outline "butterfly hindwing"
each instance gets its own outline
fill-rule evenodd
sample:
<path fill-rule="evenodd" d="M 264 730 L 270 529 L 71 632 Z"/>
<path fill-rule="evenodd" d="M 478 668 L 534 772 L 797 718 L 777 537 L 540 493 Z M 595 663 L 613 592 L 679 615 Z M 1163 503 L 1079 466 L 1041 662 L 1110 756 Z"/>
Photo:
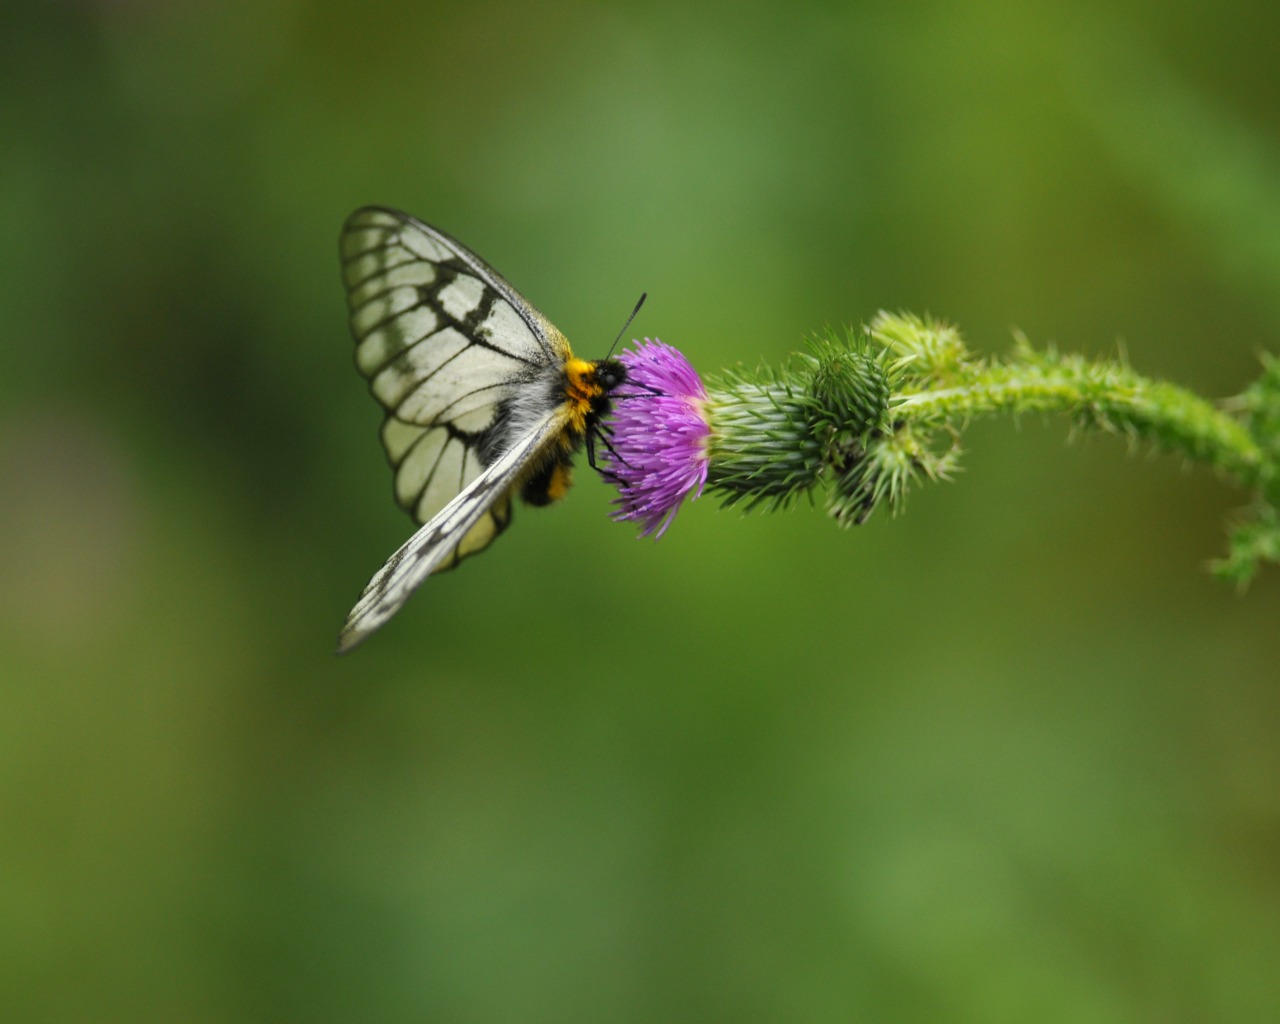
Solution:
<path fill-rule="evenodd" d="M 392 617 L 429 575 L 486 546 L 510 517 L 510 493 L 530 466 L 539 464 L 564 431 L 566 415 L 564 408 L 555 408 L 472 481 L 423 526 L 389 559 L 373 578 L 350 613 L 339 639 L 339 652 L 350 650 Z"/>
<path fill-rule="evenodd" d="M 501 437 L 503 408 L 517 388 L 570 357 L 565 338 L 486 262 L 447 235 L 399 211 L 367 206 L 350 216 L 341 236 L 341 252 L 358 368 L 388 415 L 382 430 L 383 445 L 394 470 L 396 500 L 418 523 L 428 523 L 455 497 L 479 479 L 510 439 Z M 436 568 L 443 569 L 484 548 L 511 520 L 510 494 L 493 495 L 484 512 Z"/>

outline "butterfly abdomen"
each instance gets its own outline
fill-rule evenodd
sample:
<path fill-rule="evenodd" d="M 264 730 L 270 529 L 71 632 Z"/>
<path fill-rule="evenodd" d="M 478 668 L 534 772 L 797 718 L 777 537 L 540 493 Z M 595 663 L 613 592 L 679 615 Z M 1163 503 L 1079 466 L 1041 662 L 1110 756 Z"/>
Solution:
<path fill-rule="evenodd" d="M 564 454 L 551 460 L 525 482 L 521 489 L 521 496 L 526 503 L 535 506 L 545 506 L 563 498 L 572 486 L 572 470 L 571 455 Z"/>

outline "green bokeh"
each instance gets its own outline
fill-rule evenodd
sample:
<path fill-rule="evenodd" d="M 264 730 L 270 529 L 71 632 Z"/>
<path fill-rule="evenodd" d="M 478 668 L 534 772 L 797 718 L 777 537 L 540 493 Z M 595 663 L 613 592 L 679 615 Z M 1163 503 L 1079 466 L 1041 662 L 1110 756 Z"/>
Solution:
<path fill-rule="evenodd" d="M 1261 349 L 1280 350 L 1280 9 L 1270 0 L 1197 6 L 1156 3 L 456 4 L 282 0 L 19 0 L 0 39 L 0 303 L 6 335 L 0 401 L 0 1020 L 136 1022 L 1275 1021 L 1280 1013 L 1280 581 L 1272 571 L 1243 600 L 1201 573 L 1240 494 L 1169 459 L 1133 459 L 1111 438 L 1066 446 L 1063 423 L 977 424 L 961 480 L 913 494 L 908 515 L 840 533 L 814 507 L 755 517 L 693 503 L 657 545 L 606 519 L 609 491 L 586 472 L 562 508 L 526 511 L 491 553 L 431 582 L 382 634 L 346 659 L 330 655 L 337 627 L 368 577 L 406 535 L 375 434 L 381 417 L 353 368 L 335 246 L 342 218 L 365 202 L 398 205 L 462 238 L 509 276 L 589 356 L 601 355 L 642 288 L 651 294 L 636 330 L 680 346 L 701 369 L 781 360 L 813 329 L 903 307 L 956 319 L 976 349 L 1005 348 L 1011 327 L 1095 355 L 1123 346 L 1136 369 L 1218 396 L 1245 386 Z"/>

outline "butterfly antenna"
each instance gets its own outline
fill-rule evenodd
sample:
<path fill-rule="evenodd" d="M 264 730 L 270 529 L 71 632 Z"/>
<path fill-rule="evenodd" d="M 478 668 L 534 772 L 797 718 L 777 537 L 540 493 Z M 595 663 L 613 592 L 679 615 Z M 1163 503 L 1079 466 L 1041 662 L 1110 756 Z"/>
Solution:
<path fill-rule="evenodd" d="M 647 292 L 640 295 L 640 297 L 633 310 L 627 319 L 611 347 L 606 358 L 611 357 L 614 350 L 625 334 L 647 299 Z"/>

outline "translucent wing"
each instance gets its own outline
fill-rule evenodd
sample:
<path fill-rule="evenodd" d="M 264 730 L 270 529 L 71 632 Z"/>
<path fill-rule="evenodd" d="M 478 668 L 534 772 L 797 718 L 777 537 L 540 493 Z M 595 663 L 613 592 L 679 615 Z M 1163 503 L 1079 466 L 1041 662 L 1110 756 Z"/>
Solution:
<path fill-rule="evenodd" d="M 382 429 L 383 446 L 394 469 L 396 502 L 420 523 L 429 523 L 455 497 L 472 485 L 506 448 L 504 405 L 514 392 L 572 355 L 563 335 L 519 295 L 504 278 L 458 241 L 400 211 L 368 206 L 350 215 L 341 235 L 341 255 L 358 367 L 388 415 Z M 510 521 L 510 495 L 495 494 L 450 557 L 438 558 L 436 568 L 449 568 L 466 555 L 483 549 Z"/>
<path fill-rule="evenodd" d="M 382 569 L 371 580 L 349 615 L 339 638 L 339 653 L 352 649 L 394 615 L 426 578 L 450 560 L 455 561 L 488 545 L 493 535 L 488 525 L 493 519 L 493 510 L 500 502 L 509 505 L 510 493 L 531 466 L 538 466 L 566 428 L 568 411 L 558 406 L 488 467 L 392 555 Z"/>

